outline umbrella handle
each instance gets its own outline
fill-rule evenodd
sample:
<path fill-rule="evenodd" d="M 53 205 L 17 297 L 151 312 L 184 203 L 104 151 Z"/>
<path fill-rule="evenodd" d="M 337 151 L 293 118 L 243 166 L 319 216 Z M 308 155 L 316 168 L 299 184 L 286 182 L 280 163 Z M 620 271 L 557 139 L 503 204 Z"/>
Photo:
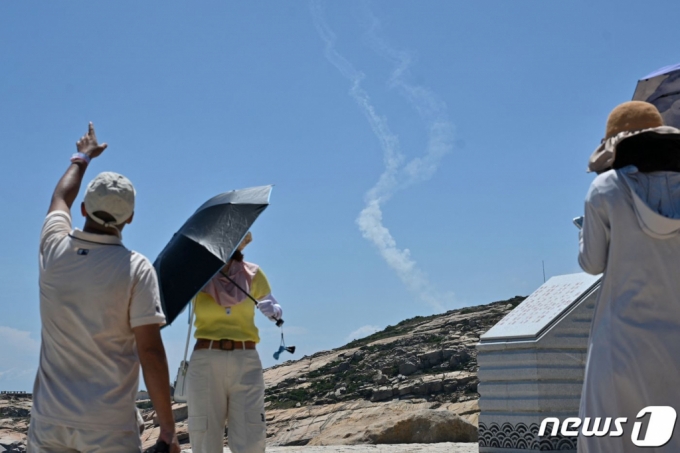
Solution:
<path fill-rule="evenodd" d="M 280 327 L 284 324 L 284 320 L 282 319 L 278 319 L 276 322 L 276 326 L 279 327 Z"/>

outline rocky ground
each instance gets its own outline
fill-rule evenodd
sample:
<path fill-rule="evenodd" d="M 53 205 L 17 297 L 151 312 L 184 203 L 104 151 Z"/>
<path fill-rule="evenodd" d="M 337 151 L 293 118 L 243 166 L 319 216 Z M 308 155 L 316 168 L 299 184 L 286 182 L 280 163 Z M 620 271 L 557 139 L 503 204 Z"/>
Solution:
<path fill-rule="evenodd" d="M 267 447 L 267 453 L 422 453 L 478 453 L 478 447 L 476 443 L 438 443 L 436 444 L 412 444 L 390 445 L 365 445 L 343 446 L 328 446 L 314 447 L 310 446 L 296 447 Z M 230 453 L 229 449 L 225 448 L 223 453 Z M 191 450 L 182 450 L 185 452 L 191 452 Z"/>
<path fill-rule="evenodd" d="M 267 388 L 266 400 L 268 409 L 284 409 L 312 405 L 323 405 L 356 400 L 364 400 L 374 402 L 419 399 L 440 403 L 463 401 L 476 398 L 476 345 L 481 335 L 525 298 L 517 297 L 507 301 L 450 311 L 444 314 L 408 319 L 386 329 L 332 351 L 323 351 L 296 361 L 289 361 L 265 370 Z"/>
<path fill-rule="evenodd" d="M 289 361 L 265 370 L 268 451 L 317 453 L 331 452 L 429 451 L 469 452 L 476 451 L 478 409 L 476 346 L 480 335 L 491 327 L 525 298 L 518 296 L 510 300 L 456 310 L 433 316 L 412 318 L 334 350 L 319 352 L 295 361 Z M 0 450 L 22 451 L 31 404 L 30 399 L 0 396 Z M 178 435 L 184 448 L 190 448 L 186 422 L 187 414 L 186 405 L 178 404 L 174 406 Z M 144 409 L 145 431 L 143 439 L 145 449 L 152 446 L 158 434 L 153 409 Z M 409 444 L 403 451 L 394 444 Z M 417 445 L 437 443 L 423 448 Z"/>
<path fill-rule="evenodd" d="M 30 396 L 18 396 L 0 395 L 0 453 L 26 452 L 25 442 L 32 403 Z"/>

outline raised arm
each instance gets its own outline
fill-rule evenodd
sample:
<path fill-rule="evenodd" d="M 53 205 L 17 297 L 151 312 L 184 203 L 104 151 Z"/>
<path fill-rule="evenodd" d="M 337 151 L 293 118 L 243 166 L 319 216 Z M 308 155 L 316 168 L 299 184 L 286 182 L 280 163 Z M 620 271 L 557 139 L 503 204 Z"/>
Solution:
<path fill-rule="evenodd" d="M 59 210 L 68 212 L 70 215 L 70 209 L 78 194 L 85 172 L 90 160 L 100 155 L 106 149 L 107 144 L 98 144 L 93 124 L 90 122 L 87 134 L 80 138 L 76 144 L 78 152 L 71 157 L 71 164 L 59 181 L 53 193 L 48 213 Z"/>

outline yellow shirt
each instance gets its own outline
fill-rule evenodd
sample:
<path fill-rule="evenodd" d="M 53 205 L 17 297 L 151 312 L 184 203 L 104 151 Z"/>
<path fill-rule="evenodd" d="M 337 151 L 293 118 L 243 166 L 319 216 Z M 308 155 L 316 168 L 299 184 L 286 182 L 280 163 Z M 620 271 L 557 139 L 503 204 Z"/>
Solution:
<path fill-rule="evenodd" d="M 200 338 L 212 340 L 230 339 L 236 341 L 249 341 L 260 342 L 259 333 L 254 321 L 255 313 L 255 305 L 253 301 L 247 298 L 238 304 L 228 308 L 223 307 L 217 304 L 211 295 L 201 291 L 196 297 L 195 310 L 195 338 Z M 269 283 L 263 271 L 259 268 L 251 283 L 250 293 L 255 299 L 260 300 L 271 293 Z"/>

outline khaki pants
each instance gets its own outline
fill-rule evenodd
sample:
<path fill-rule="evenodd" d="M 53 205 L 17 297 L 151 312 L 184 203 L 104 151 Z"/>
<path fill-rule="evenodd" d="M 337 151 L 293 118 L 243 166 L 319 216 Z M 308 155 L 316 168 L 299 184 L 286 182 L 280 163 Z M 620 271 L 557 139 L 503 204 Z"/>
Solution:
<path fill-rule="evenodd" d="M 262 365 L 256 350 L 241 350 L 227 351 L 204 349 L 192 352 L 187 376 L 188 392 L 188 409 L 189 415 L 188 426 L 191 445 L 193 453 L 222 453 L 225 421 L 228 423 L 228 446 L 233 453 L 264 453 L 266 441 L 266 428 L 264 410 L 264 385 Z"/>
<path fill-rule="evenodd" d="M 31 418 L 27 442 L 27 453 L 141 453 L 141 443 L 139 432 L 131 431 L 118 432 L 114 431 L 85 430 L 56 425 Z"/>

